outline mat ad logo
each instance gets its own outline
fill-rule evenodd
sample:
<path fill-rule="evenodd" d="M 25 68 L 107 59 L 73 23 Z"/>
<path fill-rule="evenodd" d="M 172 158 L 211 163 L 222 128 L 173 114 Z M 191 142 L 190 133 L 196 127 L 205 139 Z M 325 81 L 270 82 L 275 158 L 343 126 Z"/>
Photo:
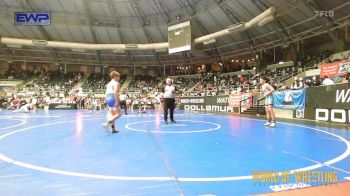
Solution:
<path fill-rule="evenodd" d="M 338 181 L 338 176 L 336 171 L 318 171 L 315 170 L 311 171 L 258 171 L 253 171 L 252 174 L 252 179 L 254 183 L 308 183 L 306 184 L 313 183 L 337 183 Z"/>
<path fill-rule="evenodd" d="M 16 12 L 14 16 L 15 21 L 15 25 L 36 25 L 41 26 L 50 25 L 51 23 L 51 13 L 47 12 L 42 12 L 38 13 L 32 12 L 27 13 L 25 12 Z"/>

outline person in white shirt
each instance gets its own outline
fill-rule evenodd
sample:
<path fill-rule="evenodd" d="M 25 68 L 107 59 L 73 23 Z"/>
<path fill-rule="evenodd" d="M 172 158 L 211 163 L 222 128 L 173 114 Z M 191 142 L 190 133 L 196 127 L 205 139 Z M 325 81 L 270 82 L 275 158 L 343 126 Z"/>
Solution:
<path fill-rule="evenodd" d="M 144 97 L 143 97 L 139 99 L 139 113 L 146 113 L 147 99 Z"/>
<path fill-rule="evenodd" d="M 127 115 L 127 108 L 126 104 L 127 94 L 126 95 L 125 90 L 121 93 L 120 98 L 121 109 L 124 109 L 125 111 L 125 115 Z"/>
<path fill-rule="evenodd" d="M 50 103 L 51 98 L 48 96 L 46 96 L 45 98 L 45 102 L 48 106 Z"/>
<path fill-rule="evenodd" d="M 299 86 L 294 90 L 299 90 L 305 88 L 304 78 L 303 80 L 303 78 L 299 78 Z"/>
<path fill-rule="evenodd" d="M 27 113 L 33 110 L 34 108 L 33 104 L 32 103 L 28 103 L 26 104 L 20 107 L 22 108 L 19 109 L 12 112 L 22 112 Z"/>
<path fill-rule="evenodd" d="M 135 108 L 133 107 L 138 108 L 139 102 L 139 101 L 136 97 L 132 102 L 132 110 Z"/>
<path fill-rule="evenodd" d="M 300 82 L 298 81 L 298 77 L 294 77 L 294 80 L 290 88 L 291 90 L 295 90 L 299 88 Z"/>
<path fill-rule="evenodd" d="M 175 100 L 175 93 L 179 93 L 173 84 L 173 83 L 172 79 L 168 78 L 166 80 L 166 84 L 163 91 L 164 105 L 164 118 L 166 125 L 168 122 L 168 110 L 170 110 L 170 118 L 171 122 L 176 122 L 174 119 Z"/>
<path fill-rule="evenodd" d="M 266 77 L 262 76 L 261 78 L 260 76 L 261 91 L 263 94 L 265 98 L 265 106 L 267 121 L 267 122 L 263 125 L 271 127 L 275 127 L 276 126 L 275 115 L 273 108 L 273 97 L 272 93 L 276 90 L 268 83 L 268 79 Z"/>
<path fill-rule="evenodd" d="M 112 71 L 110 74 L 111 81 L 107 84 L 106 89 L 106 102 L 109 109 L 110 115 L 107 119 L 107 122 L 102 125 L 106 130 L 110 126 L 112 129 L 112 133 L 117 133 L 118 131 L 115 126 L 115 121 L 121 116 L 120 109 L 120 104 L 119 89 L 120 83 L 119 85 L 120 75 L 117 71 Z"/>
<path fill-rule="evenodd" d="M 34 112 L 36 110 L 37 100 L 36 96 L 33 96 L 31 100 L 31 101 L 33 108 Z"/>
<path fill-rule="evenodd" d="M 331 79 L 330 79 L 326 76 L 325 76 L 323 81 L 322 84 L 323 85 L 333 85 L 334 83 L 335 82 Z"/>
<path fill-rule="evenodd" d="M 159 93 L 157 93 L 155 97 L 155 101 L 154 105 L 156 110 L 159 110 L 161 106 L 160 105 L 161 101 L 161 97 Z"/>

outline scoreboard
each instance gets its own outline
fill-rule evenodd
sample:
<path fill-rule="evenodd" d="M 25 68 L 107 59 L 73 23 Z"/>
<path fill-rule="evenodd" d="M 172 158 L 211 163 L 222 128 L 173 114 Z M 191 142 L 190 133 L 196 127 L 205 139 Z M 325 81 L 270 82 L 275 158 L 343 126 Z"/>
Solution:
<path fill-rule="evenodd" d="M 191 45 L 192 41 L 191 36 L 191 32 L 190 21 L 188 21 L 183 23 L 182 23 L 171 26 L 168 27 L 168 32 L 169 54 L 185 51 L 191 50 Z"/>

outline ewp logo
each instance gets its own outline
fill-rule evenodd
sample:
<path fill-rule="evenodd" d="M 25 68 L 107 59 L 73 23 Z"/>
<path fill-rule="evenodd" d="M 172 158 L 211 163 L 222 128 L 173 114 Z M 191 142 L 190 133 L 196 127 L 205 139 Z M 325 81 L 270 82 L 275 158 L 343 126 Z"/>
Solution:
<path fill-rule="evenodd" d="M 20 12 L 16 12 L 15 15 L 15 24 L 18 25 L 50 25 L 51 23 L 51 13 L 46 12 L 34 13 L 32 12 L 28 13 Z"/>

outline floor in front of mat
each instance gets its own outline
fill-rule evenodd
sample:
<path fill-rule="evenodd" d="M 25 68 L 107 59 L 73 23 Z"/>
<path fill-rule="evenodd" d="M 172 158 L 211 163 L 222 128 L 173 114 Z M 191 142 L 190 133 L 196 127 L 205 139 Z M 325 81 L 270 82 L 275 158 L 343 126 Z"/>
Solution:
<path fill-rule="evenodd" d="M 100 126 L 106 119 L 106 111 L 39 111 L 34 114 L 16 113 L 8 111 L 0 111 L 0 195 L 153 195 L 249 195 L 273 192 L 271 187 L 277 183 L 254 183 L 251 178 L 252 172 L 259 171 L 313 170 L 322 171 L 336 171 L 339 183 L 350 177 L 350 131 L 308 125 L 279 122 L 275 128 L 264 127 L 265 120 L 219 114 L 176 111 L 175 117 L 176 123 L 165 124 L 161 112 L 149 111 L 145 114 L 132 113 L 122 116 L 117 122 L 117 128 L 121 131 L 116 134 L 109 134 Z M 312 187 L 320 183 L 310 183 Z"/>

